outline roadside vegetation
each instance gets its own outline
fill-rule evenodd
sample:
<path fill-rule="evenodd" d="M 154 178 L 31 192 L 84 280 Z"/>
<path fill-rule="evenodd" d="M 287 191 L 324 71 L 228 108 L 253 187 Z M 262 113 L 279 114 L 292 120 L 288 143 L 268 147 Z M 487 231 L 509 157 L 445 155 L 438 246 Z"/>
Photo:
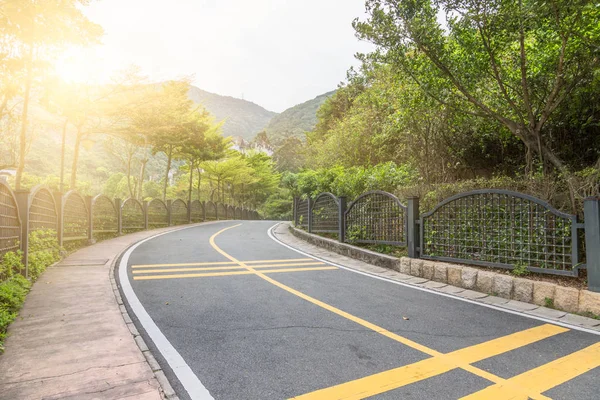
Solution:
<path fill-rule="evenodd" d="M 404 2 L 375 0 L 365 2 L 369 18 L 353 21 L 357 36 L 376 45 L 374 53 L 359 55 L 361 66 L 348 72 L 347 81 L 319 108 L 317 127 L 302 141 L 290 139 L 274 152 L 279 169 L 287 171 L 282 182 L 295 195 L 312 195 L 324 191 L 353 198 L 364 191 L 373 189 L 388 190 L 403 199 L 416 194 L 421 198 L 421 210 L 427 211 L 444 198 L 462 191 L 481 188 L 511 189 L 535 195 L 568 212 L 581 214 L 583 198 L 600 193 L 600 68 L 598 54 L 599 32 L 597 26 L 600 11 L 592 1 L 565 2 L 431 1 Z"/>

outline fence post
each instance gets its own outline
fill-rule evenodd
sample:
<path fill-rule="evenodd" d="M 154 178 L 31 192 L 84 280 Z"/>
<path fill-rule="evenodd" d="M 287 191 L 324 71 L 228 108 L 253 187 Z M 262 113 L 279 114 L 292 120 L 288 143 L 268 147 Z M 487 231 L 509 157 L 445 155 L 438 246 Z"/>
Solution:
<path fill-rule="evenodd" d="M 15 190 L 14 192 L 17 202 L 18 210 L 21 222 L 21 226 L 20 247 L 23 254 L 23 263 L 25 267 L 25 275 L 27 279 L 29 277 L 28 268 L 28 252 L 29 222 L 29 208 L 30 194 L 29 190 Z"/>
<path fill-rule="evenodd" d="M 339 242 L 344 243 L 345 241 L 346 225 L 345 214 L 347 207 L 347 198 L 344 196 L 340 196 L 339 199 L 338 220 L 339 234 L 338 238 Z"/>
<path fill-rule="evenodd" d="M 122 235 L 122 200 L 119 198 L 115 198 L 114 201 L 115 208 L 117 213 L 117 233 L 119 236 Z"/>
<path fill-rule="evenodd" d="M 144 214 L 144 230 L 148 230 L 149 228 L 149 220 L 148 211 L 149 205 L 148 201 L 143 201 L 142 203 L 142 207 Z"/>
<path fill-rule="evenodd" d="M 307 200 L 308 213 L 308 218 L 307 231 L 310 233 L 312 233 L 313 218 L 312 217 L 312 198 L 308 197 Z"/>
<path fill-rule="evenodd" d="M 192 202 L 191 200 L 186 202 L 187 208 L 187 223 L 190 224 L 192 223 L 192 215 L 191 208 Z"/>
<path fill-rule="evenodd" d="M 172 200 L 168 200 L 166 201 L 167 209 L 167 220 L 169 228 L 171 225 L 172 227 Z"/>
<path fill-rule="evenodd" d="M 63 230 L 64 226 L 63 222 L 64 213 L 63 194 L 60 192 L 52 192 L 56 206 L 57 218 L 57 236 L 58 244 L 61 248 L 63 244 Z"/>
<path fill-rule="evenodd" d="M 586 261 L 587 267 L 588 287 L 590 291 L 600 292 L 600 197 L 590 197 L 585 199 L 584 203 L 585 235 Z"/>
<path fill-rule="evenodd" d="M 87 230 L 88 230 L 87 234 L 88 238 L 88 244 L 94 244 L 95 242 L 93 235 L 93 200 L 92 196 L 85 196 L 85 201 L 87 208 L 88 225 Z"/>
<path fill-rule="evenodd" d="M 206 222 L 206 201 L 205 201 L 201 203 L 202 207 L 202 221 L 205 222 Z"/>
<path fill-rule="evenodd" d="M 407 218 L 407 238 L 408 256 L 411 258 L 419 258 L 420 256 L 419 247 L 420 249 L 420 242 L 419 217 L 420 216 L 419 209 L 419 197 L 408 197 Z"/>

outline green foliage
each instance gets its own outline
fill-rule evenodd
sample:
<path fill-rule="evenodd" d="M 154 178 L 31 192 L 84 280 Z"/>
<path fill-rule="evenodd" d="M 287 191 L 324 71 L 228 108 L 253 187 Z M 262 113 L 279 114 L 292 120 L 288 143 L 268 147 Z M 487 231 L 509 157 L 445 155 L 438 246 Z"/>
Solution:
<path fill-rule="evenodd" d="M 350 199 L 354 199 L 363 192 L 374 190 L 394 191 L 397 187 L 411 184 L 416 179 L 416 173 L 409 165 L 397 165 L 393 162 L 388 162 L 371 167 L 344 167 L 322 168 L 315 170 L 308 170 L 295 174 L 287 173 L 282 180 L 283 184 L 291 190 L 294 196 L 309 196 L 313 197 L 323 192 L 330 192 L 337 196 L 346 196 Z"/>
<path fill-rule="evenodd" d="M 545 297 L 544 300 L 544 306 L 548 308 L 554 309 L 555 308 L 554 303 L 554 299 L 552 298 Z"/>
<path fill-rule="evenodd" d="M 267 198 L 261 209 L 261 214 L 265 219 L 282 220 L 287 221 L 292 220 L 292 212 L 293 200 L 287 189 L 281 189 Z"/>
<path fill-rule="evenodd" d="M 526 264 L 520 263 L 521 264 L 516 264 L 512 270 L 511 269 L 511 274 L 515 276 L 526 276 L 530 274 L 530 272 Z"/>
<path fill-rule="evenodd" d="M 24 302 L 26 296 L 31 286 L 31 283 L 21 275 L 16 275 L 1 283 L 0 284 L 0 354 L 3 350 L 3 341 L 6 336 L 6 331 L 9 324 L 13 322 Z"/>
<path fill-rule="evenodd" d="M 16 252 L 8 252 L 4 254 L 0 263 L 0 282 L 4 280 L 12 278 L 14 275 L 19 274 L 23 271 L 24 267 L 22 260 L 23 254 L 21 250 L 17 250 Z"/>
<path fill-rule="evenodd" d="M 46 268 L 56 262 L 60 259 L 60 253 L 61 249 L 58 243 L 56 231 L 52 230 L 34 230 L 29 235 L 29 245 L 28 266 L 30 279 L 35 282 Z"/>

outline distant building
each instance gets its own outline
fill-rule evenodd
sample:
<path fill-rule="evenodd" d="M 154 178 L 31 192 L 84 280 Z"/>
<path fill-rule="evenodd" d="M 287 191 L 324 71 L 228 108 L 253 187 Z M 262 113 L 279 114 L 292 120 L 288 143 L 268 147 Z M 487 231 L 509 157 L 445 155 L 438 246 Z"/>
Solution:
<path fill-rule="evenodd" d="M 240 136 L 231 137 L 232 145 L 232 149 L 236 150 L 244 154 L 250 150 L 253 150 L 267 155 L 272 157 L 274 150 L 270 145 L 264 143 L 250 142 L 247 141 Z"/>

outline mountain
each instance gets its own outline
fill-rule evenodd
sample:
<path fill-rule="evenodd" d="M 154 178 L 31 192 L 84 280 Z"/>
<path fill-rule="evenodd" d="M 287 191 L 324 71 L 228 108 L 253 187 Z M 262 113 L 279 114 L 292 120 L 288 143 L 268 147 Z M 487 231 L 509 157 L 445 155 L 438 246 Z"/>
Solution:
<path fill-rule="evenodd" d="M 223 128 L 223 132 L 224 136 L 240 137 L 246 140 L 251 140 L 256 134 L 262 130 L 277 113 L 269 111 L 254 103 L 240 99 L 211 93 L 192 86 L 189 93 L 189 97 L 195 102 L 205 107 L 207 111 L 214 115 L 217 121 L 225 121 Z"/>
<path fill-rule="evenodd" d="M 313 99 L 292 107 L 273 117 L 268 124 L 265 129 L 271 143 L 276 144 L 289 137 L 297 137 L 303 139 L 305 132 L 310 131 L 315 127 L 317 120 L 316 114 L 318 109 L 325 101 L 329 97 L 335 93 L 335 91 L 331 91 L 324 94 L 320 95 Z"/>

